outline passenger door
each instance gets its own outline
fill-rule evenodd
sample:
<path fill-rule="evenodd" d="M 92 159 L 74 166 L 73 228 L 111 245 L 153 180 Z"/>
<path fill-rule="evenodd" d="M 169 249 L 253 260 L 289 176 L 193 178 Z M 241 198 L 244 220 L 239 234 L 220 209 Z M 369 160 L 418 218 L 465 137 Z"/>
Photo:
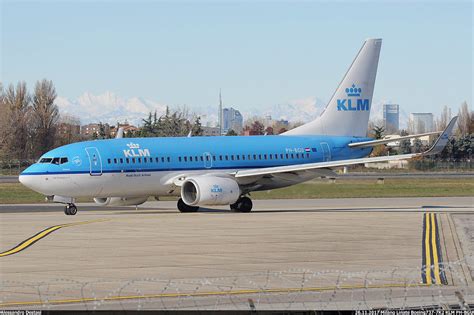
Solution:
<path fill-rule="evenodd" d="M 209 152 L 205 152 L 204 154 L 203 152 L 204 166 L 204 167 L 208 169 L 212 167 L 212 156 Z"/>
<path fill-rule="evenodd" d="M 100 155 L 98 149 L 95 147 L 88 147 L 85 149 L 89 159 L 90 165 L 90 175 L 93 176 L 98 176 L 102 175 L 102 163 Z"/>
<path fill-rule="evenodd" d="M 321 142 L 320 145 L 322 149 L 323 158 L 323 162 L 326 161 L 331 161 L 331 153 L 329 145 L 325 142 Z"/>

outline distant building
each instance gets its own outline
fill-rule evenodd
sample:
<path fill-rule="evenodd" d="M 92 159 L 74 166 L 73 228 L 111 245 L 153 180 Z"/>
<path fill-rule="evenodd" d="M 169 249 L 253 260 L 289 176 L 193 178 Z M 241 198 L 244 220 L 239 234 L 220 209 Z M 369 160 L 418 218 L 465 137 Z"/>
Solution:
<path fill-rule="evenodd" d="M 222 133 L 225 134 L 231 129 L 235 131 L 238 134 L 242 131 L 243 127 L 243 117 L 239 111 L 231 107 L 232 108 L 224 108 L 222 113 L 223 119 L 223 128 Z"/>
<path fill-rule="evenodd" d="M 409 126 L 409 130 L 411 133 L 416 134 L 430 132 L 434 131 L 433 114 L 431 113 L 411 113 L 410 116 Z"/>
<path fill-rule="evenodd" d="M 383 113 L 384 127 L 386 132 L 389 133 L 397 133 L 399 130 L 399 105 L 397 104 L 384 104 L 383 107 Z"/>
<path fill-rule="evenodd" d="M 215 127 L 203 126 L 201 127 L 203 131 L 203 136 L 219 136 L 220 129 L 219 127 Z"/>
<path fill-rule="evenodd" d="M 92 137 L 95 133 L 98 134 L 99 134 L 100 128 L 100 124 L 98 123 L 92 123 L 85 125 L 81 126 L 81 135 L 85 136 L 86 137 Z M 105 129 L 106 134 L 109 133 L 110 127 L 108 124 L 103 124 Z"/>

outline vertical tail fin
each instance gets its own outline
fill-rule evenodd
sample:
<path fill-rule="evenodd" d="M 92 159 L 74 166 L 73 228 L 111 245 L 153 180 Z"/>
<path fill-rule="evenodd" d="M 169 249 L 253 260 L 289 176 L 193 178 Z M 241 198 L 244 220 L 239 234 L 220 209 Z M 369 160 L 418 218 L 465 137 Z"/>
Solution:
<path fill-rule="evenodd" d="M 362 137 L 366 136 L 376 76 L 382 40 L 380 39 L 367 39 L 349 68 L 325 109 L 319 117 L 313 121 L 284 133 L 284 135 L 322 135 L 351 136 Z"/>

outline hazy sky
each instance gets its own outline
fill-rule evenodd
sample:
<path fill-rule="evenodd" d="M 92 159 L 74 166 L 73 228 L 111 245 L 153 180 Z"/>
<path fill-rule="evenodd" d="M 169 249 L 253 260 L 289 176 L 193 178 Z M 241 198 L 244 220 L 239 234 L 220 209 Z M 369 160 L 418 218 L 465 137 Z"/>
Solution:
<path fill-rule="evenodd" d="M 57 1 L 53 2 L 41 1 L 25 2 L 1 0 L 1 79 L 4 84 L 25 80 L 31 89 L 36 79 L 47 78 L 53 80 L 59 95 L 74 99 L 86 91 L 98 94 L 108 90 L 124 97 L 140 96 L 171 105 L 186 104 L 194 107 L 218 103 L 218 89 L 222 88 L 225 103 L 244 109 L 271 105 L 314 96 L 328 100 L 365 39 L 371 37 L 382 37 L 383 43 L 374 98 L 399 103 L 406 112 L 421 111 L 438 112 L 446 104 L 456 110 L 464 99 L 472 107 L 473 91 L 473 5 L 471 1 L 421 2 L 408 1 L 384 2 L 331 1 L 325 2 L 265 2 L 141 1 Z"/>

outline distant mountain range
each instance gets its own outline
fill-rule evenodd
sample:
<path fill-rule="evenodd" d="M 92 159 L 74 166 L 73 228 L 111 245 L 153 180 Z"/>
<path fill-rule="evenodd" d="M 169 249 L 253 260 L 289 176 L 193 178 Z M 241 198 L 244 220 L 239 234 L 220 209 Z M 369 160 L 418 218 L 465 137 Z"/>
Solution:
<path fill-rule="evenodd" d="M 62 114 L 78 117 L 83 125 L 84 124 L 100 121 L 104 123 L 114 124 L 125 121 L 138 126 L 142 124 L 142 119 L 147 117 L 148 113 L 156 110 L 159 115 L 163 115 L 166 110 L 166 105 L 155 101 L 139 97 L 123 98 L 109 91 L 98 95 L 87 92 L 76 99 L 72 100 L 64 97 L 58 96 L 55 102 Z M 242 109 L 237 105 L 231 106 L 240 110 L 244 118 L 244 120 L 255 116 L 264 118 L 269 115 L 275 120 L 284 119 L 293 122 L 307 122 L 317 117 L 326 106 L 326 102 L 319 98 L 315 97 L 308 97 L 274 105 L 262 106 L 257 106 L 251 110 Z M 189 113 L 201 116 L 201 120 L 204 125 L 214 126 L 217 121 L 217 104 L 197 107 L 188 106 Z M 383 119 L 383 106 L 384 102 L 374 102 L 371 114 L 371 120 L 376 121 Z M 408 120 L 408 115 L 401 109 L 400 116 L 401 128 L 405 127 Z M 169 107 L 173 110 L 173 105 Z"/>

